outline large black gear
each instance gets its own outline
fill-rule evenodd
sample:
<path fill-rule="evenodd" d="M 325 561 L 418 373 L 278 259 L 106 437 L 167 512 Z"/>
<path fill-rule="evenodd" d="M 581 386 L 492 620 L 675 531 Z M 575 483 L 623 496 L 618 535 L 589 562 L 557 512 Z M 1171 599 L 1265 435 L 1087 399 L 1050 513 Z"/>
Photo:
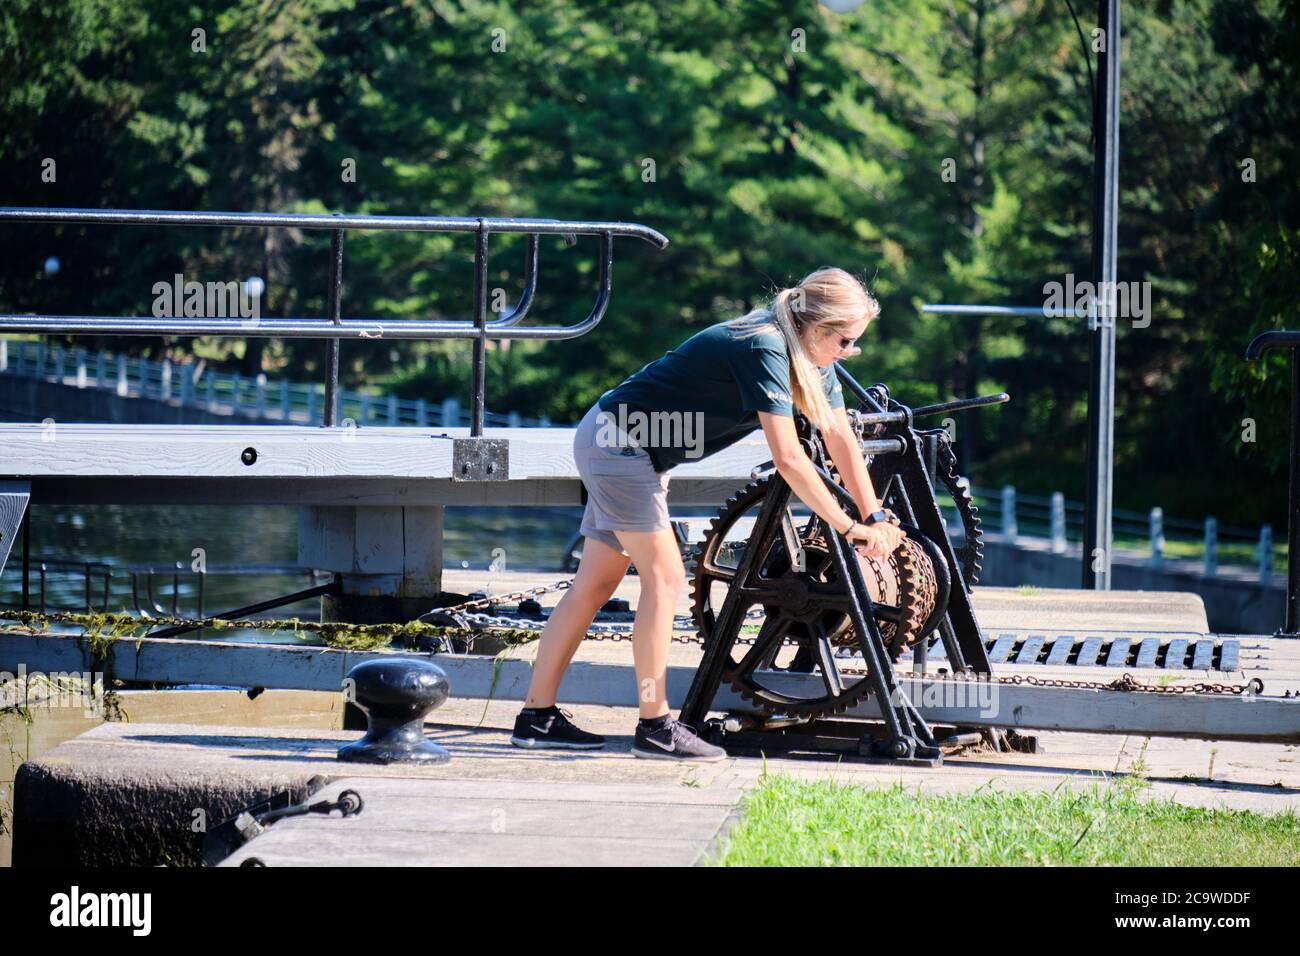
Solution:
<path fill-rule="evenodd" d="M 975 586 L 982 568 L 983 550 L 981 520 L 978 516 L 978 509 L 963 483 L 956 474 L 956 457 L 948 441 L 940 440 L 937 467 L 939 479 L 953 500 L 958 517 L 963 527 L 964 539 L 962 546 L 955 549 L 968 590 Z"/>
<path fill-rule="evenodd" d="M 741 695 L 773 713 L 813 717 L 843 712 L 872 692 L 872 682 L 861 659 L 852 659 L 856 672 L 847 681 L 842 675 L 834 649 L 859 643 L 847 609 L 847 590 L 840 583 L 824 535 L 830 533 L 815 517 L 796 529 L 805 555 L 805 571 L 793 571 L 783 536 L 777 533 L 759 563 L 761 578 L 772 583 L 777 599 L 765 604 L 757 598 L 743 611 L 762 606 L 765 620 L 752 645 L 736 643 L 722 677 Z M 692 613 L 706 650 L 716 641 L 737 637 L 715 633 L 715 619 L 749 539 L 748 534 L 727 536 L 747 513 L 757 514 L 773 480 L 771 476 L 751 482 L 726 501 L 710 524 L 698 549 L 692 589 Z M 937 621 L 930 553 L 911 537 L 889 559 L 888 569 L 869 559 L 877 594 L 885 594 L 889 578 L 895 580 L 894 604 L 875 603 L 876 615 L 889 655 L 896 660 L 902 650 L 933 629 Z M 811 672 L 821 672 L 826 693 L 813 698 L 794 698 L 766 684 L 755 672 Z M 795 645 L 792 659 L 781 665 L 777 660 L 792 639 Z"/>

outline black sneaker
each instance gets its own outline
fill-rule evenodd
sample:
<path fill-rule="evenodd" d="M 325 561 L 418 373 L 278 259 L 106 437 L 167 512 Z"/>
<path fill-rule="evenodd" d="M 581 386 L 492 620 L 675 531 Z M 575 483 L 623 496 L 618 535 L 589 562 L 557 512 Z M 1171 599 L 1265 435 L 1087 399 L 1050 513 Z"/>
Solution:
<path fill-rule="evenodd" d="M 691 727 L 673 719 L 658 729 L 648 730 L 639 724 L 636 729 L 632 751 L 635 756 L 652 759 L 670 759 L 707 762 L 721 761 L 727 757 L 726 751 L 699 738 Z"/>
<path fill-rule="evenodd" d="M 524 710 L 517 716 L 514 732 L 509 742 L 518 747 L 533 749 L 598 749 L 605 745 L 605 737 L 586 732 L 573 725 L 568 719 L 573 714 L 558 708 L 548 710 L 529 712 Z"/>

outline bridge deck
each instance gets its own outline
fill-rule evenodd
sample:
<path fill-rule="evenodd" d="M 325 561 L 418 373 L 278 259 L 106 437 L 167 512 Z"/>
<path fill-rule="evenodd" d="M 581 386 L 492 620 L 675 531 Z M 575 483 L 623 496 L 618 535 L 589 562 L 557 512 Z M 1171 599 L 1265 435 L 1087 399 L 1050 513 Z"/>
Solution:
<path fill-rule="evenodd" d="M 56 424 L 0 424 L 0 476 L 31 480 L 34 502 L 106 502 L 421 505 L 444 504 L 503 505 L 580 505 L 579 481 L 572 454 L 573 428 L 486 428 L 483 437 L 509 441 L 509 473 L 504 481 L 461 481 L 453 479 L 453 439 L 470 437 L 468 428 L 351 427 L 328 429 L 307 426 Z M 703 461 L 683 463 L 672 471 L 670 505 L 718 504 L 748 479 L 753 468 L 771 457 L 761 430 Z M 246 465 L 246 449 L 256 451 L 255 461 Z"/>

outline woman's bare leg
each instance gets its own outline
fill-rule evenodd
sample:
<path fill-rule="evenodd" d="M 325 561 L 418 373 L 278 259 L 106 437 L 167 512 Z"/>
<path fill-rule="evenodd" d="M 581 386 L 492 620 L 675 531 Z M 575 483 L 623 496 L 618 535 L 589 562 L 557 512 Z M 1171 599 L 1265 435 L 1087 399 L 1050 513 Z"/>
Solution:
<path fill-rule="evenodd" d="M 615 532 L 620 542 L 630 555 L 637 568 L 641 586 L 633 629 L 633 648 L 640 714 L 642 718 L 660 717 L 670 712 L 666 692 L 666 674 L 668 651 L 671 643 L 673 619 L 687 577 L 675 535 L 671 528 L 652 532 Z"/>
<path fill-rule="evenodd" d="M 548 619 L 539 643 L 525 707 L 544 708 L 554 705 L 563 674 L 600 608 L 611 596 L 626 574 L 631 559 L 599 541 L 587 537 L 574 582 L 565 592 Z"/>

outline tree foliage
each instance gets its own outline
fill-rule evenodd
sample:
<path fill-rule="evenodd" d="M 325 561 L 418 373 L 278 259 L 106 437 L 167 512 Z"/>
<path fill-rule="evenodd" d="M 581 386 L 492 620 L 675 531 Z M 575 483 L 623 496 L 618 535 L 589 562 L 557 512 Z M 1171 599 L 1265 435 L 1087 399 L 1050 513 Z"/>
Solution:
<path fill-rule="evenodd" d="M 912 403 L 1008 389 L 1012 405 L 964 415 L 956 427 L 966 470 L 978 482 L 1083 497 L 1088 343 L 1082 320 L 953 318 L 920 313 L 922 302 L 1041 304 L 1044 282 L 1090 276 L 1094 7 L 1051 0 L 877 0 L 843 16 L 808 1 L 534 0 L 187 0 L 8 0 L 0 10 L 0 199 L 5 205 L 474 215 L 631 220 L 658 228 L 673 240 L 667 251 L 625 240 L 616 243 L 613 304 L 598 329 L 578 341 L 493 348 L 489 353 L 488 404 L 574 421 L 601 392 L 704 325 L 731 317 L 818 266 L 837 263 L 869 281 L 885 309 L 849 369 Z M 1258 330 L 1300 326 L 1300 190 L 1290 170 L 1297 132 L 1297 0 L 1164 0 L 1123 5 L 1120 279 L 1152 284 L 1150 326 L 1119 322 L 1116 497 L 1121 505 L 1280 523 L 1284 507 L 1289 376 L 1284 357 L 1246 364 L 1243 348 Z M 179 272 L 198 280 L 264 277 L 266 315 L 323 315 L 329 235 L 324 231 L 13 227 L 0 228 L 0 308 L 44 313 L 147 314 L 153 283 Z M 388 319 L 471 317 L 472 242 L 467 235 L 348 233 L 344 314 Z M 439 399 L 469 391 L 466 343 L 344 343 L 344 381 Z M 154 354 L 198 351 L 211 361 L 302 378 L 322 375 L 319 341 L 132 339 L 86 343 Z M 594 300 L 594 239 L 545 238 L 534 322 L 573 323 Z M 493 235 L 489 287 L 517 300 L 523 277 L 523 240 Z M 1257 442 L 1241 441 L 1245 419 L 1257 423 Z M 52 278 L 40 266 L 52 254 L 63 266 Z"/>

